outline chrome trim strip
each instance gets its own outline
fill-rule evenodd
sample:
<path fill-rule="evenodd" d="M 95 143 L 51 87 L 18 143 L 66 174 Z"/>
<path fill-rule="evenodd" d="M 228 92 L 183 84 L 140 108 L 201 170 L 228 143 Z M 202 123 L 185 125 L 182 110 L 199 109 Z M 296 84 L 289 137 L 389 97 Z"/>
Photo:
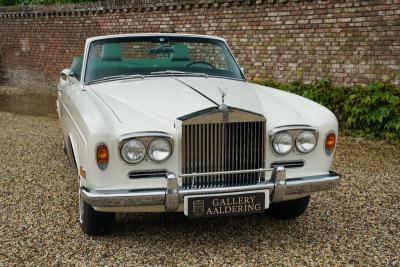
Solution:
<path fill-rule="evenodd" d="M 165 194 L 166 194 L 164 190 L 143 191 L 139 191 L 131 192 L 128 190 L 107 190 L 89 191 L 82 187 L 81 194 L 84 201 L 90 205 L 97 207 L 137 207 L 141 206 L 141 207 L 161 205 L 165 205 Z"/>
<path fill-rule="evenodd" d="M 287 185 L 286 194 L 289 195 L 295 194 L 312 193 L 325 190 L 329 190 L 335 187 L 339 183 L 340 177 L 338 173 L 330 171 L 328 175 L 322 176 L 313 176 L 287 180 L 286 185 Z"/>
<path fill-rule="evenodd" d="M 286 168 L 284 169 L 293 168 L 299 168 L 304 167 L 305 163 L 305 161 L 303 160 L 284 160 L 282 161 L 274 161 L 270 164 L 270 168 L 273 168 L 277 166 L 282 166 Z"/>
<path fill-rule="evenodd" d="M 143 137 L 159 137 L 164 138 L 173 139 L 172 135 L 169 134 L 165 132 L 151 131 L 144 131 L 140 132 L 137 132 L 125 134 L 121 136 L 120 136 L 118 141 L 121 142 L 127 139 Z"/>
<path fill-rule="evenodd" d="M 273 169 L 271 168 L 268 168 L 264 169 L 260 169 L 246 170 L 228 171 L 213 172 L 203 173 L 199 173 L 183 174 L 179 174 L 178 176 L 183 178 L 184 177 L 191 177 L 208 176 L 217 175 L 232 174 L 249 173 L 264 172 L 269 171 L 273 171 Z"/>
<path fill-rule="evenodd" d="M 224 187 L 220 188 L 213 187 L 215 188 L 199 189 L 185 189 L 179 190 L 179 199 L 182 203 L 184 196 L 192 195 L 196 195 L 217 194 L 222 193 L 237 192 L 241 192 L 259 190 L 263 190 L 267 189 L 272 190 L 274 187 L 273 183 L 261 183 L 259 184 L 244 186 Z"/>
<path fill-rule="evenodd" d="M 212 107 L 197 111 L 177 118 L 179 120 L 185 125 L 202 124 L 224 123 L 233 122 L 241 123 L 248 122 L 266 122 L 266 118 L 262 115 L 254 112 L 230 106 L 227 106 L 229 115 L 228 117 L 228 121 L 224 121 L 223 117 L 223 113 L 219 109 L 217 105 L 216 107 Z"/>
<path fill-rule="evenodd" d="M 157 178 L 164 178 L 167 176 L 168 170 L 166 169 L 151 169 L 149 170 L 133 170 L 129 171 L 127 177 L 130 179 L 138 179 Z"/>
<path fill-rule="evenodd" d="M 284 125 L 286 126 L 281 126 L 271 129 L 269 135 L 271 136 L 279 132 L 285 131 L 296 130 L 307 130 L 318 131 L 318 129 L 309 125 Z"/>

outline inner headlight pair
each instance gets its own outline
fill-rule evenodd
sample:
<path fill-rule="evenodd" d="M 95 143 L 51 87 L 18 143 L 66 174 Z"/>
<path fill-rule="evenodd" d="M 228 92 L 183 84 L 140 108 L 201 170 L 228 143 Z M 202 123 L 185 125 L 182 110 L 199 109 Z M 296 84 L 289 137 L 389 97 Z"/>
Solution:
<path fill-rule="evenodd" d="M 272 146 L 275 152 L 280 155 L 284 155 L 292 151 L 294 146 L 295 146 L 298 152 L 304 153 L 308 153 L 312 151 L 315 147 L 317 143 L 317 138 L 314 132 L 309 130 L 304 130 L 299 132 L 295 138 L 288 132 L 283 132 L 277 133 L 274 137 L 272 141 Z"/>
<path fill-rule="evenodd" d="M 138 139 L 130 139 L 124 142 L 121 148 L 121 158 L 128 163 L 133 164 L 141 162 L 147 155 L 152 161 L 157 162 L 161 162 L 167 160 L 170 156 L 172 152 L 172 148 L 171 143 L 167 140 L 163 138 L 154 138 L 145 146 L 144 142 Z"/>

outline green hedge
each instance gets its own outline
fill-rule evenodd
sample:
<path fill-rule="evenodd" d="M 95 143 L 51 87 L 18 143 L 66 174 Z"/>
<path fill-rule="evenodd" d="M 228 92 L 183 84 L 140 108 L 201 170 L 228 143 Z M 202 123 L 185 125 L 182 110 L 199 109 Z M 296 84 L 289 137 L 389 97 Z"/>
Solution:
<path fill-rule="evenodd" d="M 279 83 L 272 80 L 263 80 L 261 84 L 294 93 L 310 99 L 323 105 L 331 110 L 337 117 L 342 133 L 371 138 L 387 139 L 390 143 L 400 143 L 400 88 L 394 86 L 385 82 L 375 82 L 365 86 L 358 85 L 353 87 L 334 86 L 329 80 L 323 80 L 310 84 L 304 84 L 299 82 L 295 82 L 288 84 Z"/>

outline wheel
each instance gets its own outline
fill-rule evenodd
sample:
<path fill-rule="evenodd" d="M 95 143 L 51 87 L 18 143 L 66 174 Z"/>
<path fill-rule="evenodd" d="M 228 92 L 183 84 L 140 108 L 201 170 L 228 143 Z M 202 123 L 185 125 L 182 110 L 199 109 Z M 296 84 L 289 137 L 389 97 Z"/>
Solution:
<path fill-rule="evenodd" d="M 272 203 L 267 211 L 268 214 L 277 219 L 284 220 L 293 219 L 303 214 L 306 210 L 308 206 L 310 200 L 310 196 L 309 196 L 297 199 L 278 203 Z"/>
<path fill-rule="evenodd" d="M 81 198 L 81 187 L 79 184 L 79 223 L 81 228 L 84 233 L 90 236 L 93 235 L 101 235 L 110 233 L 112 226 L 115 221 L 115 213 L 99 212 L 95 210 Z"/>

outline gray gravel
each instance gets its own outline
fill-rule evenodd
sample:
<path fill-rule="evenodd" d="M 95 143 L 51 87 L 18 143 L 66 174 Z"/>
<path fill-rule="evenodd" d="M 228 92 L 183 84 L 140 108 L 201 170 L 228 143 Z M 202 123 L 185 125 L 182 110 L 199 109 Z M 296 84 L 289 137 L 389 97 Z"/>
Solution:
<path fill-rule="evenodd" d="M 129 265 L 241 265 L 268 264 L 274 266 L 318 266 L 322 265 L 377 266 L 400 266 L 399 254 L 400 248 L 400 186 L 400 147 L 381 142 L 341 137 L 333 169 L 343 174 L 341 185 L 336 190 L 315 194 L 306 213 L 295 221 L 283 222 L 259 215 L 244 217 L 218 218 L 207 220 L 189 220 L 180 214 L 128 214 L 118 215 L 114 231 L 110 236 L 90 238 L 81 233 L 78 225 L 76 181 L 62 148 L 61 132 L 58 120 L 53 116 L 42 117 L 24 116 L 0 111 L 0 265 Z"/>

